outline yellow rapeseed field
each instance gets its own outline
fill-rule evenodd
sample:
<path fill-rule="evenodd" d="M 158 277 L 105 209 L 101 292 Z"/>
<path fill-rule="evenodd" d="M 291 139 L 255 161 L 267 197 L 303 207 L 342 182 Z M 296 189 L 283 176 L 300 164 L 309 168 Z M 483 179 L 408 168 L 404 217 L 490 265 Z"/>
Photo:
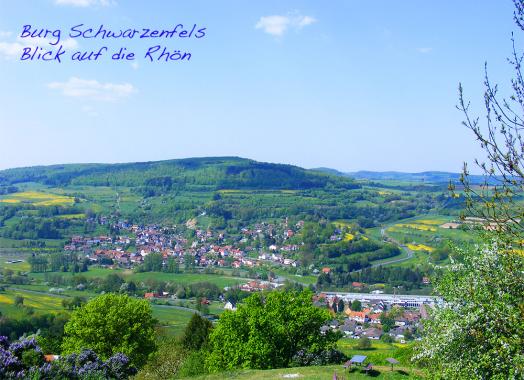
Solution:
<path fill-rule="evenodd" d="M 425 251 L 430 252 L 434 251 L 434 248 L 423 244 L 409 244 L 405 245 L 411 250 L 416 251 Z"/>
<path fill-rule="evenodd" d="M 15 301 L 11 298 L 3 294 L 0 294 L 0 303 L 13 304 L 14 302 Z"/>
<path fill-rule="evenodd" d="M 0 202 L 9 203 L 18 203 L 22 202 L 31 203 L 37 206 L 55 206 L 73 204 L 74 202 L 74 198 L 67 196 L 41 192 L 33 191 L 27 191 L 18 193 L 10 194 L 8 198 L 0 200 Z"/>
<path fill-rule="evenodd" d="M 417 220 L 416 222 L 421 224 L 434 225 L 438 225 L 442 224 L 443 221 L 442 220 L 424 219 L 420 219 L 422 220 Z"/>
<path fill-rule="evenodd" d="M 85 214 L 79 213 L 81 214 L 70 214 L 60 215 L 56 217 L 59 219 L 81 219 L 85 218 Z"/>
<path fill-rule="evenodd" d="M 424 231 L 436 232 L 438 230 L 434 227 L 422 224 L 408 223 L 410 224 L 396 224 L 395 227 L 402 228 L 407 228 Z"/>

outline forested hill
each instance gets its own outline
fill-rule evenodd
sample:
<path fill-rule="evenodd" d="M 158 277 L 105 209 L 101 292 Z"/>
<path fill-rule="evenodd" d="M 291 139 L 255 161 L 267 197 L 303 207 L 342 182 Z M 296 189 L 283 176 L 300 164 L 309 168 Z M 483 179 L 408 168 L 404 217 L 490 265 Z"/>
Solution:
<path fill-rule="evenodd" d="M 162 192 L 186 188 L 208 190 L 233 189 L 284 189 L 303 190 L 321 188 L 353 189 L 360 187 L 351 179 L 327 174 L 290 165 L 266 163 L 235 157 L 209 157 L 207 158 L 192 158 L 152 162 L 113 164 L 73 164 L 19 168 L 0 171 L 0 185 L 7 186 L 27 182 L 34 182 L 52 186 L 84 185 L 95 186 L 115 186 L 140 187 L 145 192 Z"/>

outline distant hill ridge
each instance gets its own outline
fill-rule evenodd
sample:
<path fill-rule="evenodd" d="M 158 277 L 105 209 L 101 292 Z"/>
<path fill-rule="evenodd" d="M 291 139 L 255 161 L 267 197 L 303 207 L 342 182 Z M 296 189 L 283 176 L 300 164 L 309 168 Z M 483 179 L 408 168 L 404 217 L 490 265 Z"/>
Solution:
<path fill-rule="evenodd" d="M 415 182 L 439 183 L 458 182 L 460 179 L 461 174 L 457 173 L 440 171 L 429 171 L 414 173 L 391 171 L 376 172 L 374 171 L 361 171 L 344 173 L 335 169 L 327 168 L 316 168 L 315 170 L 333 175 L 345 177 L 350 177 L 359 180 L 363 179 L 372 181 L 389 180 Z M 484 177 L 480 175 L 471 175 L 470 180 L 474 183 L 481 183 L 484 181 Z"/>
<path fill-rule="evenodd" d="M 350 178 L 334 175 L 314 170 L 310 170 L 291 165 L 259 162 L 239 157 L 202 157 L 148 162 L 105 164 L 71 164 L 17 168 L 0 171 L 0 185 L 12 185 L 25 182 L 35 182 L 53 186 L 81 185 L 100 186 L 119 186 L 160 188 L 164 190 L 187 188 L 207 190 L 222 189 L 305 189 L 322 188 L 329 186 L 348 189 L 361 187 Z"/>

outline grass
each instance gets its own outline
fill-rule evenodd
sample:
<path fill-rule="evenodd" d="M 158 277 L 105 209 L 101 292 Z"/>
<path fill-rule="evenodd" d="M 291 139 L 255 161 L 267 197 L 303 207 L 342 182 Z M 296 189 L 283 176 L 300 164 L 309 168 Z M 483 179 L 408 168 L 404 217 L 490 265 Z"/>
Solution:
<path fill-rule="evenodd" d="M 22 296 L 24 299 L 23 306 L 28 306 L 33 308 L 37 311 L 43 313 L 56 313 L 64 310 L 62 306 L 62 297 L 42 293 L 40 294 L 18 290 L 7 289 L 6 291 L 0 294 L 0 310 L 2 314 L 10 317 L 14 317 L 20 314 L 23 314 L 23 308 L 14 306 L 14 300 L 16 296 Z"/>
<path fill-rule="evenodd" d="M 69 214 L 59 215 L 55 217 L 58 219 L 68 219 L 66 220 L 75 219 L 83 219 L 85 218 L 85 214 L 81 213 L 77 214 Z"/>
<path fill-rule="evenodd" d="M 285 270 L 281 268 L 275 267 L 276 268 L 271 268 L 271 269 L 274 273 L 280 277 L 282 277 L 289 280 L 307 285 L 314 284 L 312 285 L 316 284 L 317 280 L 317 276 L 311 275 L 304 275 L 304 276 L 292 274 L 289 273 Z"/>
<path fill-rule="evenodd" d="M 208 282 L 216 285 L 221 288 L 235 285 L 243 283 L 249 280 L 224 275 L 199 273 L 178 273 L 152 272 L 147 272 L 135 273 L 131 270 L 90 267 L 87 272 L 83 272 L 77 275 L 83 276 L 87 278 L 105 278 L 108 274 L 115 273 L 122 276 L 127 281 L 132 280 L 135 282 L 141 282 L 151 280 L 171 282 L 171 283 L 188 285 L 193 283 L 202 282 Z M 44 273 L 31 273 L 31 276 L 38 280 L 42 281 L 46 278 Z M 69 278 L 75 274 L 69 272 L 48 272 L 48 274 L 59 274 Z"/>
<path fill-rule="evenodd" d="M 221 288 L 222 288 L 239 284 L 246 282 L 248 280 L 214 274 L 190 273 L 178 273 L 178 274 L 159 272 L 143 272 L 141 273 L 129 273 L 131 274 L 124 273 L 124 277 L 131 279 L 136 282 L 141 281 L 151 280 L 153 279 L 159 281 L 168 281 L 174 283 L 187 285 L 198 282 L 208 282 L 216 285 Z"/>
<path fill-rule="evenodd" d="M 342 365 L 331 365 L 329 366 L 323 366 L 301 367 L 270 370 L 241 370 L 234 372 L 230 372 L 191 377 L 194 380 L 221 380 L 225 378 L 243 380 L 265 380 L 294 378 L 310 380 L 319 380 L 332 379 L 335 373 L 341 379 L 367 379 L 372 378 L 388 380 L 403 379 L 420 379 L 420 372 L 417 371 L 418 376 L 405 367 L 396 367 L 393 372 L 389 366 L 376 366 L 374 372 L 367 375 L 357 368 L 354 368 L 351 372 L 345 371 Z"/>
<path fill-rule="evenodd" d="M 349 357 L 356 355 L 365 355 L 373 363 L 379 365 L 387 365 L 385 358 L 392 357 L 400 361 L 402 365 L 408 365 L 410 364 L 409 360 L 410 346 L 409 344 L 385 343 L 381 341 L 372 340 L 372 345 L 370 349 L 364 350 L 358 349 L 357 345 L 360 340 L 348 338 L 342 338 L 337 343 L 338 349 Z"/>
<path fill-rule="evenodd" d="M 170 335 L 174 335 L 178 336 L 182 334 L 187 324 L 194 313 L 187 310 L 183 310 L 173 307 L 157 305 L 152 305 L 153 312 L 153 316 L 158 320 L 160 324 Z"/>

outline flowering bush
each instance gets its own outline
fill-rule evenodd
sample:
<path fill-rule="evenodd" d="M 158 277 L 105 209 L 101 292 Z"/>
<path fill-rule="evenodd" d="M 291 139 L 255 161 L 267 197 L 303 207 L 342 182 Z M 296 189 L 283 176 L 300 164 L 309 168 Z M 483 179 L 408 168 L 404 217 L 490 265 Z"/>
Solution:
<path fill-rule="evenodd" d="M 113 379 L 117 380 L 126 379 L 130 376 L 136 374 L 136 368 L 132 367 L 127 356 L 119 353 L 111 357 L 105 362 L 99 359 L 95 352 L 91 350 L 84 350 L 78 354 L 72 354 L 61 358 L 50 363 L 46 363 L 42 352 L 34 338 L 26 339 L 10 343 L 6 337 L 0 336 L 0 379 L 76 379 L 80 380 L 87 379 Z"/>
<path fill-rule="evenodd" d="M 524 375 L 524 354 L 522 349 L 524 340 L 524 257 L 515 253 L 504 245 L 493 243 L 479 246 L 472 250 L 467 249 L 457 250 L 461 259 L 460 263 L 453 260 L 448 270 L 435 280 L 435 290 L 443 299 L 444 303 L 433 310 L 430 319 L 424 323 L 424 338 L 418 347 L 413 359 L 429 368 L 429 378 L 444 379 L 522 379 Z"/>

